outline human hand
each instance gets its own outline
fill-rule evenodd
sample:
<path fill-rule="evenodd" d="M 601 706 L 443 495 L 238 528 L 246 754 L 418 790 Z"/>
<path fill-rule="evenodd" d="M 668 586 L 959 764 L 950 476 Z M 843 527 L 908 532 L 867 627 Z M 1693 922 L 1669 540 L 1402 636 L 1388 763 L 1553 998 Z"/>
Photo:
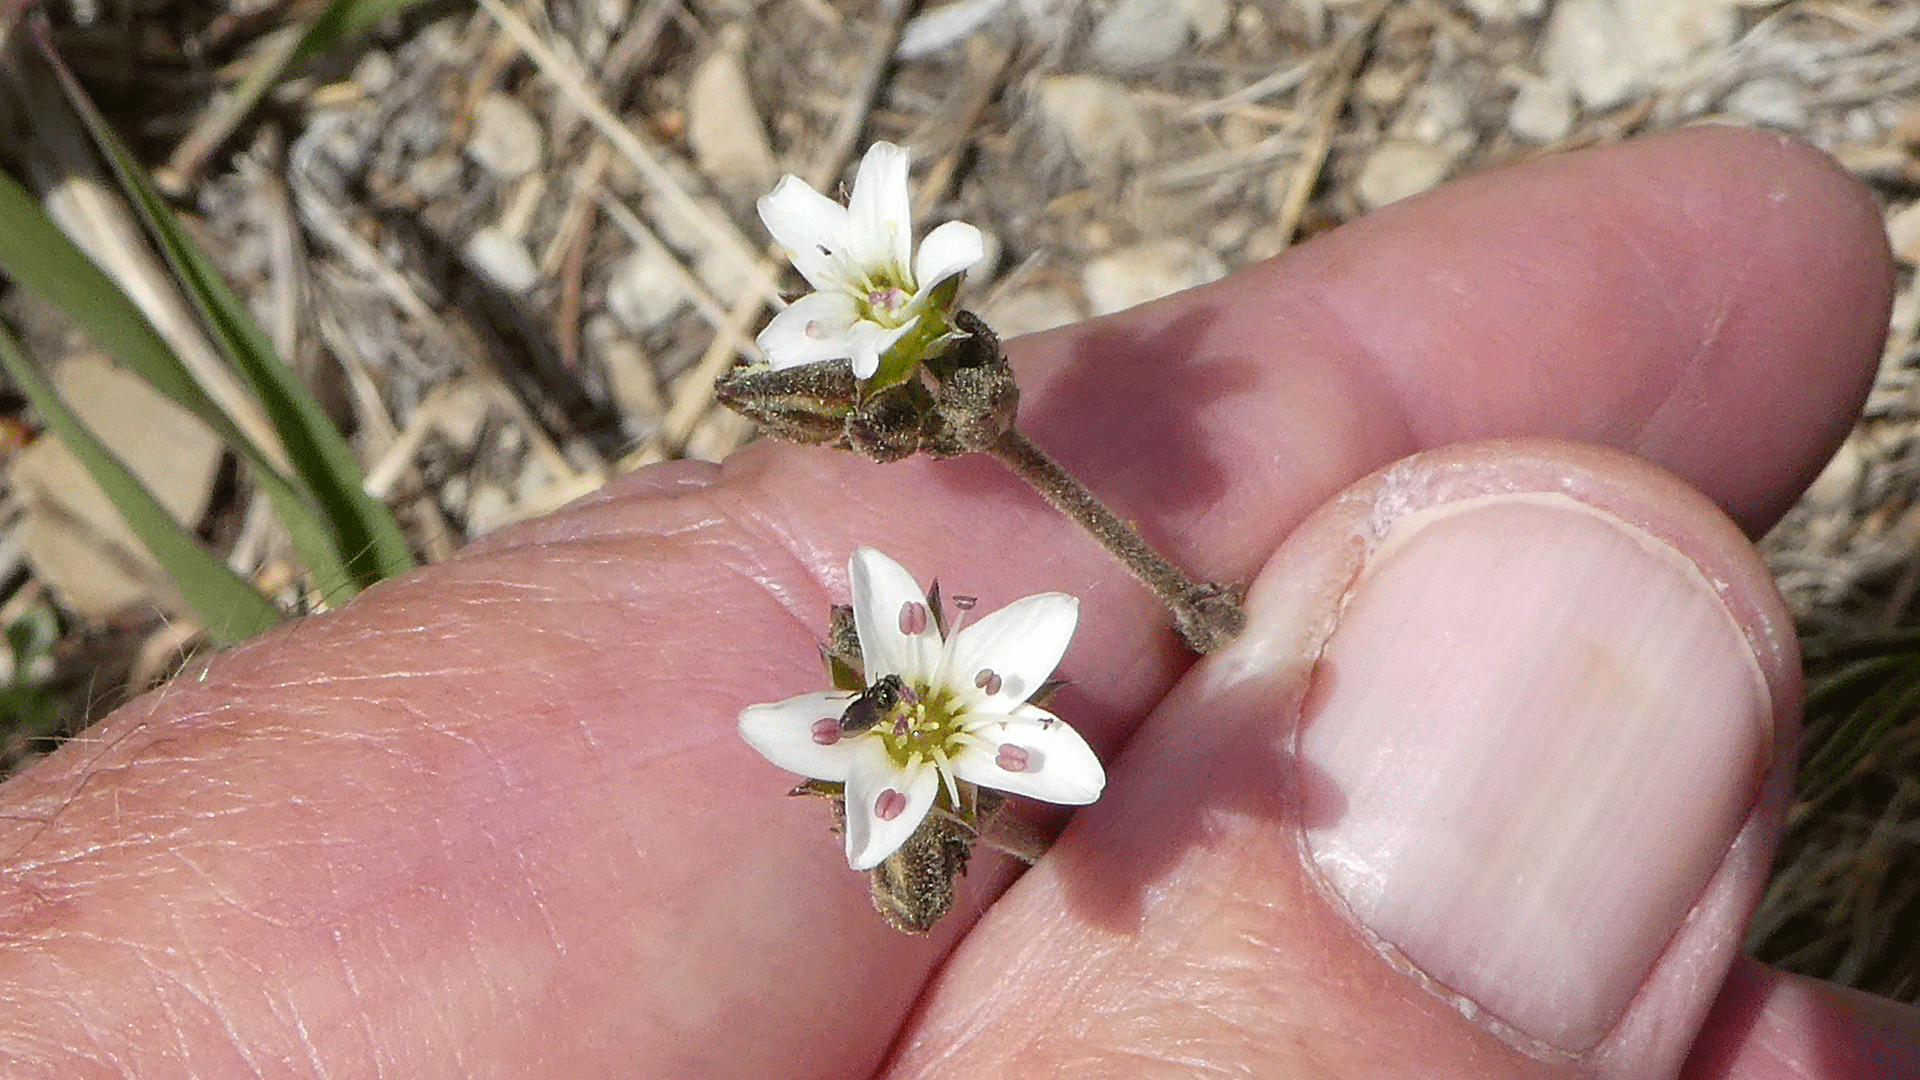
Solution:
<path fill-rule="evenodd" d="M 1178 650 L 1154 601 L 990 460 L 874 466 L 824 450 L 758 445 L 726 463 L 663 465 L 368 594 L 345 610 L 265 636 L 125 708 L 0 790 L 3 1070 L 10 1076 L 804 1077 L 1009 1075 L 1662 1076 L 1715 1077 L 1890 1075 L 1920 1059 L 1912 1013 L 1778 977 L 1732 957 L 1779 828 L 1799 702 L 1791 632 L 1763 570 L 1711 503 L 1756 534 L 1788 506 L 1849 426 L 1878 356 L 1890 279 L 1880 221 L 1855 186 L 1817 154 L 1754 132 L 1698 129 L 1452 184 L 1205 289 L 1011 345 L 1028 431 L 1200 577 L 1253 582 L 1246 636 L 1202 662 Z M 1082 622 L 1054 705 L 1109 761 L 1110 788 L 1026 875 L 982 852 L 953 915 L 926 939 L 881 924 L 814 801 L 781 799 L 789 781 L 734 736 L 739 708 L 820 686 L 816 644 L 851 548 L 866 542 L 992 606 L 1055 588 L 1082 596 Z M 1376 548 L 1354 527 L 1476 492 L 1492 498 Z M 1473 1020 L 1386 960 L 1368 937 L 1385 938 L 1481 1007 Z M 1423 862 L 1424 843 L 1474 831 L 1519 844 Z M 1707 498 L 1626 456 L 1566 444 L 1477 442 L 1503 436 L 1549 436 L 1620 448 L 1672 471 Z M 1341 489 L 1410 452 L 1447 447 L 1339 498 Z"/>

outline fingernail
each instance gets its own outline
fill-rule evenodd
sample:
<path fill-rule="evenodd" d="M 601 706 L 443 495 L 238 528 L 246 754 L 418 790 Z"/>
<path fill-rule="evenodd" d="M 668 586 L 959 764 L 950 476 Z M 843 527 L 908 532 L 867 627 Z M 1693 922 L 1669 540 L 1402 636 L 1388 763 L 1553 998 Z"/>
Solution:
<path fill-rule="evenodd" d="M 1480 496 L 1410 513 L 1393 524 L 1366 560 L 1316 667 L 1297 746 L 1308 851 L 1325 882 L 1376 941 L 1431 979 L 1462 1008 L 1567 1054 L 1589 1050 L 1612 1029 L 1721 862 L 1757 795 L 1771 744 L 1771 700 L 1765 676 L 1741 627 L 1705 575 L 1672 546 L 1615 516 L 1555 493 Z"/>

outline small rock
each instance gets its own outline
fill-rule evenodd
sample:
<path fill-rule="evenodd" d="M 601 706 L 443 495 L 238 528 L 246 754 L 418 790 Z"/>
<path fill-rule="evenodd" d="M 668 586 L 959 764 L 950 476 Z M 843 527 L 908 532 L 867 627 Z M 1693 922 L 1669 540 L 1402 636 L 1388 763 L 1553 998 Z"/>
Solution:
<path fill-rule="evenodd" d="M 1133 71 L 1164 63 L 1177 55 L 1188 43 L 1192 30 L 1186 5 L 1165 0 L 1119 0 L 1099 21 L 1092 34 L 1091 47 L 1094 58 L 1103 66 L 1118 71 Z"/>
<path fill-rule="evenodd" d="M 1441 145 L 1470 131 L 1471 115 L 1466 97 L 1458 89 L 1442 84 L 1426 84 L 1414 89 L 1394 124 L 1393 134 L 1404 136 L 1415 141 Z"/>
<path fill-rule="evenodd" d="M 1739 26 L 1733 0 L 1561 0 L 1554 8 L 1547 27 L 1544 57 L 1550 77 L 1571 87 L 1589 109 L 1610 109 L 1658 85 L 1661 77 L 1704 52 L 1730 44 Z"/>
<path fill-rule="evenodd" d="M 613 320 L 602 318 L 589 323 L 587 338 L 593 345 L 621 420 L 622 429 L 628 438 L 639 442 L 656 430 L 667 407 L 664 392 L 657 373 L 645 351 L 611 325 Z"/>
<path fill-rule="evenodd" d="M 532 113 L 517 98 L 494 91 L 482 98 L 475 108 L 466 151 L 477 163 L 502 181 L 516 180 L 542 165 L 544 152 L 542 132 Z"/>
<path fill-rule="evenodd" d="M 1464 0 L 1465 4 L 1483 25 L 1504 25 L 1517 22 L 1522 19 L 1537 16 L 1544 10 L 1546 0 Z"/>
<path fill-rule="evenodd" d="M 1121 165 L 1134 165 L 1149 159 L 1153 139 L 1142 108 L 1130 91 L 1116 82 L 1088 75 L 1057 75 L 1042 80 L 1037 93 L 1040 112 L 1049 127 L 1091 174 L 1104 174 Z"/>
<path fill-rule="evenodd" d="M 1896 258 L 1910 266 L 1920 265 L 1920 202 L 1908 204 L 1893 212 L 1887 219 L 1887 231 L 1890 245 Z"/>
<path fill-rule="evenodd" d="M 1857 435 L 1844 441 L 1802 496 L 1803 505 L 1830 510 L 1852 504 L 1866 471 L 1865 458 Z"/>
<path fill-rule="evenodd" d="M 631 252 L 612 267 L 606 291 L 607 310 L 629 333 L 639 333 L 664 323 L 688 303 L 680 276 L 667 254 L 655 247 Z"/>
<path fill-rule="evenodd" d="M 1425 142 L 1401 139 L 1383 141 L 1370 155 L 1362 167 L 1355 183 L 1355 194 L 1361 204 L 1369 211 L 1432 188 L 1445 178 L 1453 163 L 1452 156 L 1441 148 Z"/>
<path fill-rule="evenodd" d="M 687 138 L 700 168 L 722 189 L 741 197 L 756 196 L 772 188 L 779 172 L 760 117 L 760 111 L 753 102 L 742 62 L 747 31 L 737 22 L 723 28 L 716 50 L 696 69 L 687 89 Z"/>
<path fill-rule="evenodd" d="M 730 306 L 754 286 L 750 274 L 728 250 L 714 247 L 706 232 L 700 229 L 674 205 L 663 200 L 650 198 L 644 201 L 648 220 L 653 224 L 659 237 L 685 260 L 692 270 L 694 276 L 721 304 Z M 698 197 L 693 201 L 716 221 L 726 221 L 727 212 L 717 201 L 709 197 Z"/>
<path fill-rule="evenodd" d="M 1006 6 L 1007 0 L 959 0 L 955 2 L 929 8 L 913 17 L 904 27 L 894 53 L 895 58 L 901 60 L 915 60 L 938 53 L 967 38 L 985 26 Z"/>
<path fill-rule="evenodd" d="M 538 269 L 526 247 L 519 239 L 492 227 L 487 227 L 476 232 L 465 246 L 464 252 L 470 266 L 505 291 L 514 295 L 521 295 L 530 291 L 538 281 Z"/>
<path fill-rule="evenodd" d="M 59 439 L 48 435 L 35 441 L 13 458 L 8 477 L 26 507 L 19 538 L 34 572 L 84 619 L 101 622 L 143 603 L 176 613 L 188 613 L 176 590 L 106 496 Z M 175 520 L 191 528 L 204 515 L 221 459 L 221 444 L 197 419 L 100 353 L 69 358 L 55 369 L 53 381 L 68 405 L 108 448 L 136 475 Z"/>
<path fill-rule="evenodd" d="M 508 492 L 499 486 L 491 483 L 480 483 L 473 488 L 465 507 L 466 534 L 468 539 L 477 538 L 495 530 L 512 519 L 514 507 Z"/>
<path fill-rule="evenodd" d="M 444 153 L 421 158 L 408 169 L 407 184 L 422 200 L 431 200 L 452 194 L 456 183 L 460 180 L 463 167 L 456 154 Z"/>
<path fill-rule="evenodd" d="M 471 454 L 478 445 L 493 405 L 493 398 L 484 384 L 476 378 L 462 378 L 442 385 L 432 390 L 422 411 L 431 418 L 432 427 L 461 454 Z"/>
<path fill-rule="evenodd" d="M 1042 286 L 1019 290 L 999 299 L 981 314 L 1002 338 L 1011 338 L 1025 334 L 1040 332 L 1079 321 L 1084 315 L 1075 302 L 1059 289 Z"/>
<path fill-rule="evenodd" d="M 380 49 L 371 49 L 354 68 L 351 81 L 370 97 L 381 95 L 393 85 L 397 77 L 396 66 L 390 54 Z"/>
<path fill-rule="evenodd" d="M 1507 127 L 1518 138 L 1538 144 L 1553 144 L 1565 139 L 1572 130 L 1576 117 L 1572 95 L 1567 87 L 1547 79 L 1529 79 L 1520 85 L 1509 110 Z"/>
<path fill-rule="evenodd" d="M 1789 131 L 1807 131 L 1808 119 L 1805 103 L 1809 97 L 1803 88 L 1786 79 L 1777 77 L 1760 77 L 1744 83 L 1730 94 L 1724 102 L 1724 110 L 1760 124 Z"/>
<path fill-rule="evenodd" d="M 1137 244 L 1114 251 L 1089 262 L 1082 272 L 1082 282 L 1092 314 L 1098 316 L 1119 311 L 1224 277 L 1225 264 L 1212 252 L 1185 238 L 1169 238 Z"/>
<path fill-rule="evenodd" d="M 1225 35 L 1232 25 L 1234 14 L 1234 5 L 1224 0 L 1180 0 L 1180 5 L 1184 10 L 1190 28 L 1196 43 L 1203 46 L 1213 44 Z"/>

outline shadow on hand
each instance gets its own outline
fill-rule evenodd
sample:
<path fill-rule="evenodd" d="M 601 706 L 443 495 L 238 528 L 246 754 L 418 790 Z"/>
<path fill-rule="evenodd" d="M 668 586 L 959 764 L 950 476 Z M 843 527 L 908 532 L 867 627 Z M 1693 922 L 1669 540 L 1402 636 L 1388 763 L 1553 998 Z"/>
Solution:
<path fill-rule="evenodd" d="M 1199 345 L 1218 316 L 1214 309 L 1196 306 L 1148 336 L 1133 336 L 1119 329 L 1091 328 L 1079 334 L 1067 364 L 1050 374 L 1024 372 L 1019 427 L 1119 514 L 1137 525 L 1150 543 L 1165 550 L 1165 518 L 1215 505 L 1228 491 L 1227 476 L 1203 422 L 1211 404 L 1257 387 L 1259 380 L 1254 360 L 1201 356 Z M 986 470 L 942 469 L 942 482 L 972 493 L 1003 483 Z M 1017 341 L 1010 352 L 1017 373 L 1021 367 Z"/>

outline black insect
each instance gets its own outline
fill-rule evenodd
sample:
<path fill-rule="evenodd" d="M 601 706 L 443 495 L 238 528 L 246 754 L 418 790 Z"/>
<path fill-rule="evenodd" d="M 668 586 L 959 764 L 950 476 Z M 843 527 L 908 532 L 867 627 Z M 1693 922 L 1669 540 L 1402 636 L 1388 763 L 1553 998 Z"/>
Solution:
<path fill-rule="evenodd" d="M 840 719 L 840 728 L 843 735 L 854 735 L 871 729 L 909 693 L 899 675 L 889 674 L 878 680 L 849 704 Z"/>

